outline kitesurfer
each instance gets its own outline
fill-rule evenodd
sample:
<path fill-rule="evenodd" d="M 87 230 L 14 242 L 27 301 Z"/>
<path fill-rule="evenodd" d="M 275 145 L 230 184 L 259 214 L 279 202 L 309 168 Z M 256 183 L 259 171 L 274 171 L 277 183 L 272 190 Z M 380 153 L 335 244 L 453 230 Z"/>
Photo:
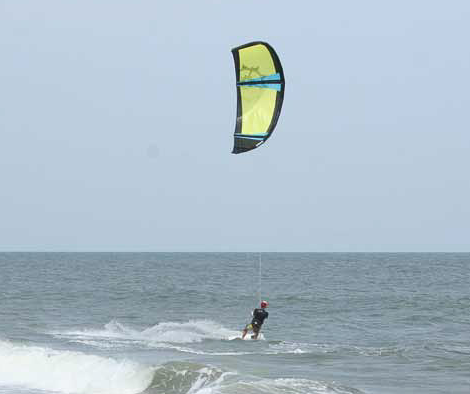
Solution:
<path fill-rule="evenodd" d="M 244 339 L 246 335 L 249 330 L 253 331 L 252 339 L 257 339 L 262 325 L 265 319 L 268 318 L 268 313 L 265 309 L 269 306 L 268 302 L 263 300 L 260 305 L 260 308 L 255 308 L 252 313 L 253 318 L 250 324 L 247 324 L 242 333 L 242 339 Z"/>

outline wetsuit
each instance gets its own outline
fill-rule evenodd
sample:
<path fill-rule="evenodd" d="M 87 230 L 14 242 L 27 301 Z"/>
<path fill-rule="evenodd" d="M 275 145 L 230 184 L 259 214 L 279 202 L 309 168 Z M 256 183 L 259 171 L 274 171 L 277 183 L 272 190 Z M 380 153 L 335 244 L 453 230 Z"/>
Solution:
<path fill-rule="evenodd" d="M 253 316 L 252 322 L 247 327 L 248 329 L 252 329 L 255 333 L 259 332 L 263 323 L 266 318 L 268 318 L 268 313 L 265 309 L 259 308 L 255 308 L 257 309 L 254 309 L 252 314 Z"/>

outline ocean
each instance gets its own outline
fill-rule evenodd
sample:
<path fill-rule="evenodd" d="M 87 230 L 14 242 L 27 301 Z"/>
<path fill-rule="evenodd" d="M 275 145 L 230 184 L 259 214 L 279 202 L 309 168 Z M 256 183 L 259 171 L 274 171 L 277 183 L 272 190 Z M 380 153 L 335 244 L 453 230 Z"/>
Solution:
<path fill-rule="evenodd" d="M 120 253 L 0 253 L 0 394 L 76 393 L 81 394 L 256 394 L 363 394 L 470 394 L 470 254 L 395 253 Z M 269 317 L 263 326 L 261 340 L 238 340 L 242 329 L 251 319 L 250 312 L 258 305 L 260 296 L 269 301 Z"/>

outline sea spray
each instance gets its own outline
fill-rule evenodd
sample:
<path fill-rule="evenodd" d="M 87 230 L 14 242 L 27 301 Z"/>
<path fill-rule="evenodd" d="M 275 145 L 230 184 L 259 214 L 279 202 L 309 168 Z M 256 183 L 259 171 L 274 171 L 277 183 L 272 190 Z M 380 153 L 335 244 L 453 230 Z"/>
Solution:
<path fill-rule="evenodd" d="M 57 336 L 72 339 L 89 339 L 93 338 L 114 339 L 155 342 L 178 343 L 191 343 L 200 342 L 207 339 L 214 340 L 218 340 L 231 339 L 236 336 L 240 335 L 239 331 L 230 330 L 215 322 L 208 320 L 192 320 L 183 323 L 175 322 L 162 322 L 148 328 L 140 330 L 126 326 L 114 320 L 105 325 L 103 329 L 86 329 L 52 333 Z"/>

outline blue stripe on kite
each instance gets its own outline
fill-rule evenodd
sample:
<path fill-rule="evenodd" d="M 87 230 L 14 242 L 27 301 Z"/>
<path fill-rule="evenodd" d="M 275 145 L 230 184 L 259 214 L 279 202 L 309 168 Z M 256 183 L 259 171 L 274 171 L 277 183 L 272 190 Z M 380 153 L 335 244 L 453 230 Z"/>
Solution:
<path fill-rule="evenodd" d="M 275 74 L 274 74 L 257 78 L 250 79 L 241 81 L 240 82 L 254 82 L 261 81 L 259 82 L 265 81 L 280 80 L 280 75 L 281 74 L 277 73 Z"/>
<path fill-rule="evenodd" d="M 273 89 L 279 91 L 281 91 L 281 84 L 279 83 L 274 83 L 270 84 L 253 84 L 248 85 L 242 84 L 244 85 L 238 85 L 238 86 L 246 88 L 264 88 Z"/>
<path fill-rule="evenodd" d="M 260 141 L 264 140 L 264 137 L 255 137 L 240 135 L 235 135 L 236 138 L 241 138 L 255 140 L 260 140 Z"/>

